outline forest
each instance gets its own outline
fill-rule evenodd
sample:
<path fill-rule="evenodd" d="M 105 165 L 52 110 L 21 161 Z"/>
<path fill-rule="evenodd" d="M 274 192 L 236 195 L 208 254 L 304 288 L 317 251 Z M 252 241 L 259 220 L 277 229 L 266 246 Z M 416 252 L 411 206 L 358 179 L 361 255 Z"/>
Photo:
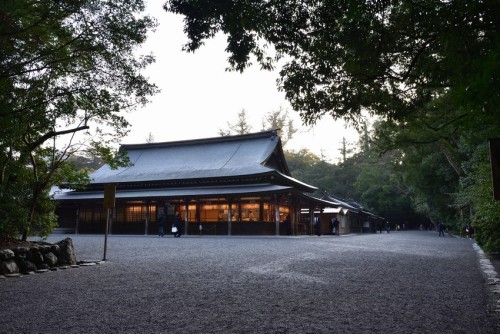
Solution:
<path fill-rule="evenodd" d="M 459 176 L 444 153 L 436 143 L 415 143 L 406 147 L 388 148 L 383 135 L 385 122 L 376 121 L 369 126 L 366 120 L 359 128 L 359 141 L 353 145 L 342 145 L 339 150 L 340 162 L 332 163 L 305 148 L 297 151 L 287 149 L 287 142 L 294 138 L 297 129 L 290 117 L 288 111 L 281 108 L 265 115 L 262 120 L 262 130 L 279 129 L 288 166 L 293 177 L 319 188 L 312 196 L 320 198 L 326 193 L 348 202 L 355 201 L 370 211 L 388 220 L 393 224 L 404 224 L 409 228 L 420 228 L 421 224 L 436 229 L 438 222 L 444 223 L 451 234 L 464 236 L 466 223 L 477 227 L 476 234 L 477 240 L 485 245 L 491 252 L 495 252 L 494 239 L 490 238 L 492 231 L 486 228 L 488 220 L 494 227 L 500 218 L 500 202 L 494 200 L 492 194 L 492 182 L 487 141 L 474 147 L 470 157 L 462 153 L 463 176 Z M 249 123 L 246 110 L 242 109 L 237 115 L 234 122 L 227 122 L 227 127 L 219 130 L 219 135 L 243 134 L 251 132 L 254 127 Z M 467 148 L 465 146 L 457 148 L 457 153 Z M 485 229 L 490 234 L 484 235 Z"/>

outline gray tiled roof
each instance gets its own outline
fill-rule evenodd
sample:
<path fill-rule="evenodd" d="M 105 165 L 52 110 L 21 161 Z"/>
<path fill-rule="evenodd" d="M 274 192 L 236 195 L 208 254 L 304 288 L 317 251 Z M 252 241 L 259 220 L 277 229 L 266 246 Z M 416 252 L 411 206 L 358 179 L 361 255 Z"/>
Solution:
<path fill-rule="evenodd" d="M 133 165 L 113 170 L 107 165 L 105 165 L 90 175 L 93 183 L 117 183 L 140 182 L 167 180 L 178 180 L 243 176 L 267 173 L 276 171 L 290 179 L 299 182 L 289 176 L 288 168 L 282 154 L 280 140 L 272 131 L 246 135 L 222 137 L 195 140 L 161 143 L 130 145 L 122 145 L 122 149 L 126 150 Z M 266 166 L 266 162 L 274 154 L 281 155 L 283 161 L 281 170 Z"/>

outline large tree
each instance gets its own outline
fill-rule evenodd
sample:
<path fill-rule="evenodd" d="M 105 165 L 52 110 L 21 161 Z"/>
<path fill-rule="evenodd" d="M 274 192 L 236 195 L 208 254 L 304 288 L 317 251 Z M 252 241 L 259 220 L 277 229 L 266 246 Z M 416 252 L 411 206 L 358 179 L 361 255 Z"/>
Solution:
<path fill-rule="evenodd" d="M 218 31 L 226 34 L 229 63 L 233 69 L 242 71 L 255 60 L 264 68 L 272 68 L 279 57 L 286 61 L 281 71 L 280 88 L 284 90 L 294 109 L 300 112 L 304 122 L 311 123 L 323 115 L 356 119 L 364 108 L 376 114 L 398 119 L 420 112 L 421 108 L 436 98 L 445 95 L 454 97 L 450 101 L 455 107 L 464 106 L 466 112 L 481 112 L 487 119 L 491 113 L 498 115 L 498 61 L 499 41 L 498 24 L 499 2 L 494 0 L 472 1 L 456 1 L 424 0 L 420 1 L 350 0 L 276 0 L 264 1 L 242 0 L 210 1 L 168 0 L 164 7 L 167 11 L 185 15 L 185 30 L 189 39 L 185 50 L 194 51 L 202 45 L 205 39 L 214 37 Z"/>
<path fill-rule="evenodd" d="M 144 8 L 143 0 L 117 1 L 73 0 L 46 1 L 38 0 L 7 0 L 0 3 L 0 124 L 0 235 L 12 235 L 21 232 L 25 239 L 29 233 L 47 233 L 48 228 L 54 224 L 53 207 L 48 200 L 50 186 L 58 182 L 84 182 L 84 175 L 75 171 L 67 161 L 72 154 L 81 149 L 92 149 L 109 160 L 114 156 L 110 144 L 126 134 L 128 125 L 123 113 L 147 102 L 148 97 L 156 92 L 157 88 L 141 75 L 140 71 L 155 60 L 150 56 L 137 57 L 136 50 L 146 39 L 147 32 L 155 27 L 156 23 L 152 18 L 140 15 Z"/>

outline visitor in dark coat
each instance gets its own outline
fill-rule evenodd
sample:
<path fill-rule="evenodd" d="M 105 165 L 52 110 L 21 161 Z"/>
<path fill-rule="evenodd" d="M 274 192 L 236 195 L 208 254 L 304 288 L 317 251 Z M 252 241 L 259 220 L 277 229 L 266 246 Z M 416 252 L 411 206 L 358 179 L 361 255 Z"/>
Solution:
<path fill-rule="evenodd" d="M 441 221 L 438 225 L 439 238 L 440 236 L 445 237 L 444 230 L 445 232 L 445 226 Z"/>
<path fill-rule="evenodd" d="M 333 226 L 333 234 L 335 235 L 339 235 L 339 220 L 338 222 L 337 217 L 334 217 L 332 224 Z"/>
<path fill-rule="evenodd" d="M 321 226 L 320 217 L 316 217 L 315 225 L 316 233 L 317 236 L 321 236 Z"/>
<path fill-rule="evenodd" d="M 287 215 L 284 222 L 285 228 L 285 234 L 287 235 L 291 235 L 291 220 L 290 215 Z"/>
<path fill-rule="evenodd" d="M 179 213 L 180 212 L 176 212 L 174 218 L 173 227 L 177 228 L 176 229 L 176 231 L 174 233 L 174 237 L 180 237 L 181 235 L 181 219 Z"/>
<path fill-rule="evenodd" d="M 164 234 L 165 219 L 166 219 L 165 215 L 163 211 L 161 211 L 158 217 L 157 225 L 158 229 L 158 235 L 161 237 L 163 237 L 165 233 Z"/>

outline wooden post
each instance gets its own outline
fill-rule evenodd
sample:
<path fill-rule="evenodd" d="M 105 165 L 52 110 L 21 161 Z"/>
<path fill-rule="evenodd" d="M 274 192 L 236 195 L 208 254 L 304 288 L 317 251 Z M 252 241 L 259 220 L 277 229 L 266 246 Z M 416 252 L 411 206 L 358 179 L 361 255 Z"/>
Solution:
<path fill-rule="evenodd" d="M 106 211 L 105 237 L 104 242 L 104 248 L 103 261 L 106 261 L 107 249 L 107 242 L 108 230 L 110 222 L 110 218 L 112 210 L 115 206 L 115 202 L 116 186 L 113 184 L 108 184 L 104 186 L 104 198 L 103 205 L 104 203 L 104 208 Z"/>
<path fill-rule="evenodd" d="M 278 236 L 279 236 L 279 196 L 275 195 L 275 235 Z"/>
<path fill-rule="evenodd" d="M 75 234 L 78 235 L 79 225 L 79 221 L 80 209 L 78 206 L 76 213 L 76 219 L 75 230 Z"/>
<path fill-rule="evenodd" d="M 105 229 L 104 248 L 103 261 L 106 261 L 107 259 L 107 242 L 109 223 L 111 213 L 111 209 L 110 208 L 106 208 L 106 220 Z"/>
<path fill-rule="evenodd" d="M 228 199 L 228 236 L 231 236 L 232 218 L 232 200 L 230 199 Z"/>
<path fill-rule="evenodd" d="M 145 226 L 145 230 L 144 235 L 147 235 L 148 233 L 148 228 L 150 212 L 149 208 L 150 204 L 151 203 L 147 200 L 145 201 L 146 209 Z"/>
<path fill-rule="evenodd" d="M 295 236 L 298 235 L 297 231 L 298 227 L 298 223 L 297 206 L 295 202 L 293 203 L 292 212 L 292 217 L 291 230 L 292 228 L 291 234 Z"/>
<path fill-rule="evenodd" d="M 315 223 L 314 216 L 314 208 L 312 205 L 309 207 L 310 219 L 310 235 L 314 235 L 314 227 Z"/>
<path fill-rule="evenodd" d="M 185 222 L 185 226 L 184 231 L 185 229 L 185 235 L 187 235 L 189 234 L 188 229 L 189 225 L 188 221 L 189 215 L 188 211 L 189 205 L 189 201 L 187 200 L 185 200 L 185 213 L 184 218 Z"/>

